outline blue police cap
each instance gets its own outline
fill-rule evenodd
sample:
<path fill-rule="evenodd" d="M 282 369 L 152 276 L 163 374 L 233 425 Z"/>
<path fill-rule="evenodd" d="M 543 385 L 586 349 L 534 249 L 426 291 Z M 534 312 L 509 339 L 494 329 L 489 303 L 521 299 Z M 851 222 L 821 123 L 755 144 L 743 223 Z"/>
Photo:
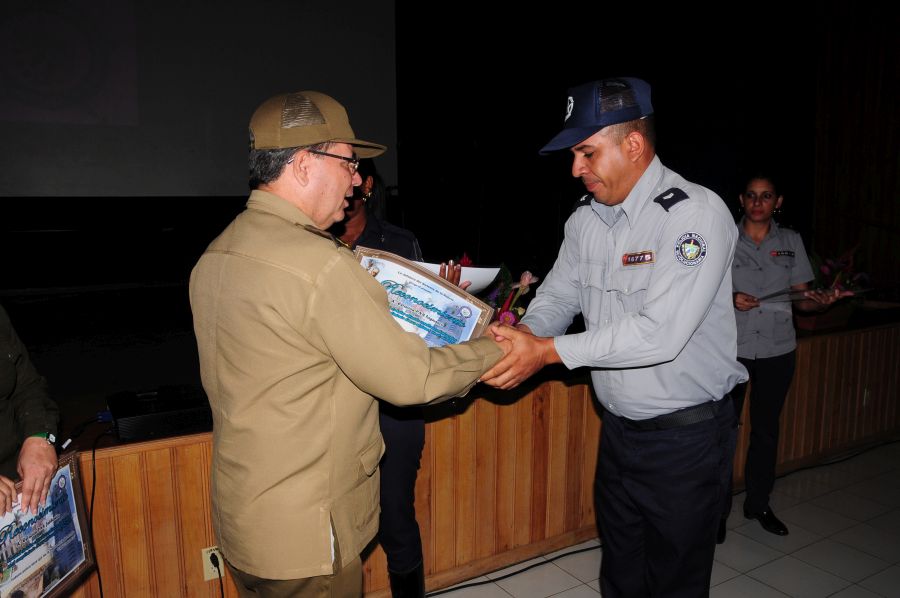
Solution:
<path fill-rule="evenodd" d="M 586 139 L 604 127 L 645 117 L 653 113 L 650 85 L 641 79 L 629 77 L 603 79 L 583 84 L 569 89 L 563 130 L 540 150 L 540 154 L 546 154 L 556 150 L 567 149 Z"/>

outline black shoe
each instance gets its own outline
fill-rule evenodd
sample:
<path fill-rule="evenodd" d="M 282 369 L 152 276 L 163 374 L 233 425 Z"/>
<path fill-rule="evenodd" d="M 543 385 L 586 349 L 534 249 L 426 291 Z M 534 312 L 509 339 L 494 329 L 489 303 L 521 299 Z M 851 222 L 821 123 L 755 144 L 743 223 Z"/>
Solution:
<path fill-rule="evenodd" d="M 788 535 L 789 531 L 785 524 L 775 516 L 770 507 L 763 511 L 754 513 L 749 511 L 745 506 L 744 511 L 745 518 L 758 520 L 762 527 L 770 533 L 782 536 Z"/>
<path fill-rule="evenodd" d="M 726 538 L 727 530 L 727 517 L 720 518 L 720 521 L 716 541 L 717 544 L 723 544 Z"/>
<path fill-rule="evenodd" d="M 424 577 L 424 565 L 420 564 L 415 568 L 405 573 L 396 573 L 389 571 L 389 576 L 391 592 L 393 598 L 424 598 L 425 594 Z"/>

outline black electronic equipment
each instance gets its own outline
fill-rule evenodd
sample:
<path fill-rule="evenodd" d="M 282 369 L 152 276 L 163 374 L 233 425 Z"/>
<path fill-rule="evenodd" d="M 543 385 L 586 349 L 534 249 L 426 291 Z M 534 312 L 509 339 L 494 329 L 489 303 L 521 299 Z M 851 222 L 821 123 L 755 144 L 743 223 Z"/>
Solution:
<path fill-rule="evenodd" d="M 116 393 L 107 397 L 107 403 L 117 435 L 121 441 L 143 440 L 210 431 L 212 427 L 212 417 L 207 397 L 202 390 L 194 386 L 162 386 L 154 390 L 139 392 L 124 391 Z"/>

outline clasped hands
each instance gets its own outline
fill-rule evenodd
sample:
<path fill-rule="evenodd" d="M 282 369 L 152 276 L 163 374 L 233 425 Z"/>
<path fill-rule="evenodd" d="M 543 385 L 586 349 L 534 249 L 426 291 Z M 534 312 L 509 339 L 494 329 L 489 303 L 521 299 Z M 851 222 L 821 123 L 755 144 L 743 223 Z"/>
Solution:
<path fill-rule="evenodd" d="M 515 328 L 494 322 L 487 331 L 504 350 L 505 356 L 481 377 L 481 381 L 493 387 L 508 390 L 516 387 L 546 365 L 561 362 L 552 338 L 535 336 L 527 326 L 521 324 Z"/>
<path fill-rule="evenodd" d="M 516 387 L 544 366 L 561 361 L 555 349 L 553 338 L 536 337 L 527 326 L 521 324 L 516 328 L 494 322 L 489 328 L 486 334 L 491 334 L 504 353 L 504 357 L 481 377 L 480 381 L 492 386 L 505 390 L 511 389 Z M 461 265 L 452 261 L 448 263 L 441 263 L 439 276 L 464 290 L 471 286 L 469 281 L 460 282 L 461 272 Z"/>

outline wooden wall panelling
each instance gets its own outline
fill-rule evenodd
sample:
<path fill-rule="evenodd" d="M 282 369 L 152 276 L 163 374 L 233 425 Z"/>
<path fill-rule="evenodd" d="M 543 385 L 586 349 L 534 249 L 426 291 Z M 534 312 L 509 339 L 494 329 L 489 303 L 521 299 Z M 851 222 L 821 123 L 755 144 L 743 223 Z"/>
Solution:
<path fill-rule="evenodd" d="M 566 442 L 565 474 L 566 478 L 565 493 L 562 504 L 565 514 L 563 522 L 563 530 L 574 530 L 580 527 L 583 508 L 581 501 L 581 488 L 583 487 L 582 466 L 586 449 L 584 435 L 584 422 L 585 410 L 583 389 L 577 387 L 561 385 L 565 395 L 565 401 L 569 416 L 567 433 L 564 438 Z"/>
<path fill-rule="evenodd" d="M 187 565 L 184 552 L 184 545 L 180 540 L 186 530 L 181 529 L 181 517 L 182 513 L 175 489 L 178 479 L 178 467 L 173 461 L 173 449 L 162 449 L 145 453 L 143 461 L 143 482 L 148 498 L 146 518 L 150 531 L 149 562 L 155 565 L 152 570 L 152 589 L 155 596 L 178 596 L 185 593 L 180 581 L 187 577 L 185 569 Z M 199 555 L 195 560 L 199 568 Z M 197 525 L 201 522 L 195 521 L 192 525 Z"/>
<path fill-rule="evenodd" d="M 546 537 L 547 490 L 548 476 L 548 465 L 546 457 L 549 451 L 548 441 L 549 425 L 549 407 L 551 383 L 539 386 L 532 394 L 534 399 L 532 406 L 532 454 L 531 493 L 530 534 L 529 543 L 538 542 Z"/>
<path fill-rule="evenodd" d="M 459 424 L 459 417 L 439 421 L 431 424 L 434 439 L 432 465 L 432 497 L 431 514 L 433 534 L 430 545 L 435 560 L 431 571 L 441 571 L 453 568 L 456 564 L 456 482 L 455 467 L 457 450 L 456 445 L 456 429 Z"/>
<path fill-rule="evenodd" d="M 497 444 L 495 454 L 497 462 L 496 489 L 496 518 L 495 527 L 497 552 L 511 550 L 515 545 L 516 513 L 516 476 L 518 459 L 527 459 L 527 455 L 518 456 L 519 404 L 497 407 Z"/>
<path fill-rule="evenodd" d="M 476 430 L 475 421 L 477 409 L 469 407 L 464 413 L 457 417 L 458 425 L 457 430 L 457 456 L 455 472 L 436 472 L 437 476 L 448 475 L 454 475 L 456 479 L 456 551 L 453 563 L 456 565 L 473 560 L 475 556 L 474 544 L 475 538 L 475 519 L 472 515 L 475 508 L 475 477 L 474 473 L 476 462 Z"/>
<path fill-rule="evenodd" d="M 516 429 L 516 439 L 515 494 L 513 538 L 515 547 L 524 546 L 531 542 L 532 536 L 533 494 L 532 490 L 533 486 L 535 444 L 534 439 L 534 416 L 537 401 L 533 392 L 518 401 L 513 408 L 515 413 Z"/>
<path fill-rule="evenodd" d="M 558 383 L 551 383 L 548 407 L 549 415 L 548 461 L 546 490 L 547 496 L 547 506 L 545 510 L 545 528 L 546 538 L 561 534 L 565 531 L 567 464 L 567 457 L 569 425 L 569 413 L 571 405 L 566 387 Z"/>
<path fill-rule="evenodd" d="M 504 445 L 498 435 L 498 407 L 494 403 L 484 400 L 477 400 L 474 405 L 476 418 L 475 433 L 475 460 L 474 479 L 475 483 L 473 521 L 475 531 L 474 538 L 474 558 L 483 558 L 496 553 L 497 547 L 496 526 L 498 517 L 497 488 L 498 452 L 508 450 L 508 446 Z"/>

